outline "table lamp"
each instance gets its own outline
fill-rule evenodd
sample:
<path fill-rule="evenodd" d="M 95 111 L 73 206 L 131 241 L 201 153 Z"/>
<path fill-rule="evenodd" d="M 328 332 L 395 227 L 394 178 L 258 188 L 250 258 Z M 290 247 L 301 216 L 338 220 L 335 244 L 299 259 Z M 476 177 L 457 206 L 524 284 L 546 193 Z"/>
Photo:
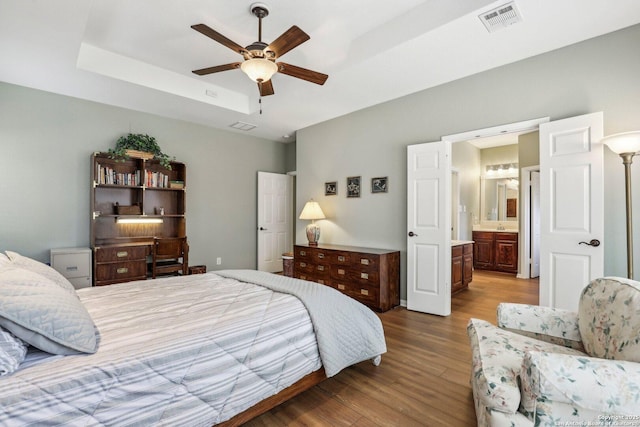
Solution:
<path fill-rule="evenodd" d="M 307 220 L 312 220 L 311 224 L 307 225 L 306 229 L 306 233 L 308 241 L 309 246 L 317 246 L 320 234 L 320 228 L 315 222 L 316 219 L 324 219 L 325 217 L 323 212 L 318 203 L 311 199 L 305 205 L 298 219 Z"/>

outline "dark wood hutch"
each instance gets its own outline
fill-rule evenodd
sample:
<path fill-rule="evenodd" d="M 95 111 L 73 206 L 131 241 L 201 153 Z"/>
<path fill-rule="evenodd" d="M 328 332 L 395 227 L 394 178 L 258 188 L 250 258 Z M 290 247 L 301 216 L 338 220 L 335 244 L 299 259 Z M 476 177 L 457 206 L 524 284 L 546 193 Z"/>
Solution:
<path fill-rule="evenodd" d="M 150 255 L 155 237 L 186 237 L 186 165 L 179 162 L 171 162 L 171 169 L 164 168 L 158 160 L 151 160 L 132 158 L 122 161 L 109 158 L 106 153 L 94 153 L 91 158 L 90 234 L 94 268 L 94 285 L 106 285 L 134 280 L 146 279 L 147 273 L 147 257 Z"/>

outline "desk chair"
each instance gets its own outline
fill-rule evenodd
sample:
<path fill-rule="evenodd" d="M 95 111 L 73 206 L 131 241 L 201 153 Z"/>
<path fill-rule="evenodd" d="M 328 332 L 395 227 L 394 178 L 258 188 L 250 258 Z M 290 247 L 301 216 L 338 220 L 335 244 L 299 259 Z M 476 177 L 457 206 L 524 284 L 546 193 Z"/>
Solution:
<path fill-rule="evenodd" d="M 154 243 L 153 247 L 151 268 L 152 278 L 156 278 L 157 275 L 164 275 L 177 274 L 188 275 L 188 255 L 189 249 L 186 237 L 179 238 L 154 238 Z"/>

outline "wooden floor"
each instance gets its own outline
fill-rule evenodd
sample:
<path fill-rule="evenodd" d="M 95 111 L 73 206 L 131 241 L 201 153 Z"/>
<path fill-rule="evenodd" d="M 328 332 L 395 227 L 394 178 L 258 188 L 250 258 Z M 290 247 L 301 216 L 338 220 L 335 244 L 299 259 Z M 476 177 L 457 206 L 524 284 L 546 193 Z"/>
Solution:
<path fill-rule="evenodd" d="M 471 355 L 465 326 L 471 316 L 495 323 L 496 304 L 503 301 L 538 304 L 538 281 L 517 279 L 513 275 L 476 271 L 470 288 L 452 297 L 452 315 L 447 317 L 429 315 L 398 308 L 379 315 L 384 325 L 388 351 L 382 358 L 381 366 L 376 367 L 367 361 L 346 369 L 309 390 L 253 420 L 246 425 L 254 426 L 476 426 L 476 421 L 469 382 Z"/>

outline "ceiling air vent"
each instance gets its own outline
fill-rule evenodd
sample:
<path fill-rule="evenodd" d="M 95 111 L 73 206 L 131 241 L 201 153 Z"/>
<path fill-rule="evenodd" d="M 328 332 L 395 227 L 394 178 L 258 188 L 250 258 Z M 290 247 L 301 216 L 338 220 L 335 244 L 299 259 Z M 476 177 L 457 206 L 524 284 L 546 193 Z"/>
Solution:
<path fill-rule="evenodd" d="M 521 17 L 516 7 L 515 2 L 510 2 L 486 12 L 482 13 L 479 17 L 488 31 L 491 32 L 504 28 L 522 21 Z"/>
<path fill-rule="evenodd" d="M 235 129 L 246 131 L 250 131 L 258 126 L 239 121 L 230 125 L 229 126 Z"/>

